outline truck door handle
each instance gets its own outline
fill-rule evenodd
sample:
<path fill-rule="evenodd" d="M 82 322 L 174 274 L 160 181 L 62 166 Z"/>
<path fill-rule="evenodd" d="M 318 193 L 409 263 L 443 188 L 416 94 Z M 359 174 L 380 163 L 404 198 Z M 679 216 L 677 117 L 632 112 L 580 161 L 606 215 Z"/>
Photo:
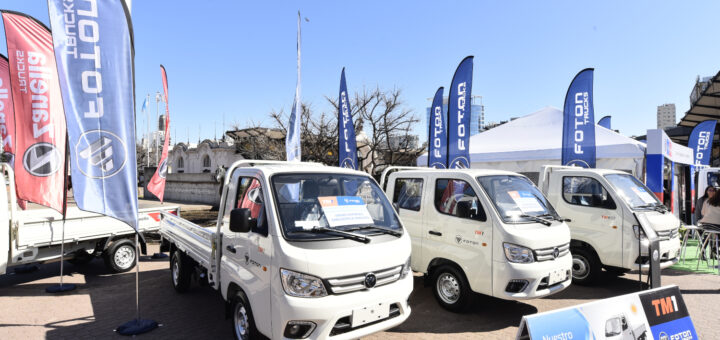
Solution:
<path fill-rule="evenodd" d="M 441 232 L 433 231 L 429 231 L 428 233 L 432 235 L 438 236 L 442 236 L 442 233 Z"/>
<path fill-rule="evenodd" d="M 232 246 L 228 245 L 227 247 L 226 245 L 226 250 L 230 251 L 232 253 L 236 253 L 236 250 L 234 246 Z"/>

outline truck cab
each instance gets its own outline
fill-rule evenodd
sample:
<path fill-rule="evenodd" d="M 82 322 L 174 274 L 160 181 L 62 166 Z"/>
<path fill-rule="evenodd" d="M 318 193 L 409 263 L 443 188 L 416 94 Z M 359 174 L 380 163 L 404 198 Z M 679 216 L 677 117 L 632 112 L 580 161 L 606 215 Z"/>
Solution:
<path fill-rule="evenodd" d="M 164 215 L 160 233 L 170 243 L 173 286 L 181 293 L 187 290 L 190 277 L 199 273 L 224 297 L 233 320 L 233 334 L 240 339 L 252 338 L 259 333 L 271 338 L 311 339 L 347 339 L 358 338 L 399 325 L 411 315 L 407 301 L 414 285 L 410 269 L 410 240 L 390 202 L 373 178 L 364 172 L 306 163 L 258 161 L 238 161 L 228 170 L 217 223 L 214 227 L 203 227 L 174 216 Z"/>
<path fill-rule="evenodd" d="M 540 171 L 539 186 L 552 205 L 562 217 L 567 219 L 572 236 L 571 251 L 573 258 L 573 282 L 580 284 L 589 284 L 598 280 L 603 268 L 611 274 L 620 274 L 633 269 L 647 270 L 649 266 L 648 250 L 649 244 L 648 235 L 660 238 L 660 268 L 666 268 L 677 262 L 680 246 L 678 231 L 681 223 L 652 193 L 645 185 L 632 175 L 621 171 L 605 169 L 588 169 L 576 167 L 554 166 L 545 166 Z"/>
<path fill-rule="evenodd" d="M 469 169 L 455 170 L 414 168 L 416 170 L 401 170 L 389 174 L 386 192 L 391 199 L 412 239 L 411 268 L 425 274 L 440 305 L 451 311 L 462 311 L 468 306 L 473 292 L 510 300 L 538 298 L 556 293 L 568 287 L 571 281 L 571 257 L 569 251 L 570 233 L 568 227 L 529 179 L 516 173 L 502 171 Z"/>

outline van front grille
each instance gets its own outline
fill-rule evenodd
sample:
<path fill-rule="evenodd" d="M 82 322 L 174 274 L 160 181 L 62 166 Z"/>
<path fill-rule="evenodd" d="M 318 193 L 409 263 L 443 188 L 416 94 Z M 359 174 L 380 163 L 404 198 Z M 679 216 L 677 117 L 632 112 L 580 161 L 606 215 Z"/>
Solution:
<path fill-rule="evenodd" d="M 678 236 L 679 230 L 679 228 L 674 228 L 669 230 L 663 231 L 656 231 L 656 232 L 658 236 L 661 240 L 669 240 L 674 238 Z"/>
<path fill-rule="evenodd" d="M 399 280 L 402 269 L 402 265 L 394 267 L 388 268 L 377 271 L 341 277 L 329 279 L 326 280 L 329 286 L 330 290 L 333 294 L 342 294 L 361 290 L 368 289 L 365 285 L 365 279 L 368 274 L 374 274 L 376 278 L 376 282 L 374 286 L 375 287 L 389 284 Z"/>
<path fill-rule="evenodd" d="M 554 247 L 544 248 L 534 250 L 535 260 L 538 262 L 553 260 L 560 257 L 564 256 L 569 253 L 570 244 L 567 243 L 562 245 Z M 557 248 L 557 253 L 555 252 Z"/>

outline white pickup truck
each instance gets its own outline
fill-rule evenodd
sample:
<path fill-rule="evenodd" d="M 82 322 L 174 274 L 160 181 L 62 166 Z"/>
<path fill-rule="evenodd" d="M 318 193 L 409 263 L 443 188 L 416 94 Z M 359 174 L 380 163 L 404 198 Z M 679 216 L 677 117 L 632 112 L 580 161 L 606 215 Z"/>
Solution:
<path fill-rule="evenodd" d="M 598 278 L 603 268 L 611 274 L 620 274 L 633 269 L 647 270 L 649 266 L 648 251 L 649 242 L 647 234 L 660 239 L 660 269 L 667 268 L 677 262 L 680 249 L 679 228 L 681 223 L 652 193 L 645 185 L 632 175 L 622 171 L 603 169 L 586 169 L 577 167 L 555 166 L 546 166 L 541 169 L 538 185 L 553 206 L 562 217 L 568 219 L 572 237 L 571 248 L 573 259 L 573 283 L 590 284 Z"/>
<path fill-rule="evenodd" d="M 560 218 L 540 192 L 527 177 L 508 171 L 468 169 L 456 170 L 417 168 L 407 168 L 390 174 L 386 189 L 412 239 L 411 267 L 415 271 L 424 273 L 439 304 L 446 309 L 457 312 L 471 305 L 472 291 L 509 300 L 538 298 L 560 292 L 571 284 L 570 232 L 567 225 Z M 383 175 L 383 181 L 394 168 L 388 168 Z"/>
<path fill-rule="evenodd" d="M 246 160 L 234 163 L 229 169 L 225 181 L 217 222 L 214 226 L 204 227 L 170 214 L 163 214 L 160 231 L 165 247 L 169 247 L 172 285 L 179 292 L 187 291 L 194 276 L 219 291 L 227 302 L 227 310 L 233 321 L 233 335 L 239 339 L 252 338 L 259 333 L 274 339 L 299 339 L 310 338 L 353 339 L 396 326 L 408 318 L 410 309 L 407 303 L 414 282 L 410 269 L 410 240 L 392 206 L 373 178 L 363 172 L 309 163 Z"/>
<path fill-rule="evenodd" d="M 128 225 L 116 219 L 99 214 L 83 211 L 73 206 L 68 207 L 63 240 L 62 224 L 62 215 L 56 211 L 48 208 L 18 210 L 13 172 L 8 163 L 0 163 L 0 169 L 6 176 L 5 194 L 0 196 L 0 206 L 8 207 L 0 210 L 0 274 L 4 274 L 9 267 L 21 265 L 52 262 L 60 259 L 61 245 L 64 241 L 65 259 L 77 264 L 87 262 L 98 256 L 103 257 L 108 268 L 116 272 L 126 272 L 134 267 L 137 257 L 134 239 L 135 231 Z M 161 212 L 179 214 L 178 206 L 164 206 L 139 209 L 139 230 L 144 233 L 159 231 Z"/>

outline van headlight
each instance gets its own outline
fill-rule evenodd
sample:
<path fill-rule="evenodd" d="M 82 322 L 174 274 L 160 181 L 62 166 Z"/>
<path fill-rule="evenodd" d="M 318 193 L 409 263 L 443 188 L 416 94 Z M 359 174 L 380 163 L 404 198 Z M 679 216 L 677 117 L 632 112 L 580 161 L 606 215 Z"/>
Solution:
<path fill-rule="evenodd" d="M 514 263 L 534 263 L 534 257 L 531 249 L 524 247 L 508 243 L 503 243 L 504 249 L 505 254 L 508 261 Z"/>
<path fill-rule="evenodd" d="M 409 257 L 403 266 L 402 269 L 400 276 L 400 279 L 402 279 L 406 277 L 410 272 L 411 274 L 411 258 Z"/>
<path fill-rule="evenodd" d="M 285 269 L 280 270 L 283 289 L 287 295 L 298 297 L 323 297 L 328 295 L 324 285 L 321 279 L 310 275 L 300 273 Z"/>
<path fill-rule="evenodd" d="M 645 240 L 647 239 L 647 237 L 643 229 L 638 225 L 633 225 L 633 231 L 636 238 L 636 239 Z"/>

